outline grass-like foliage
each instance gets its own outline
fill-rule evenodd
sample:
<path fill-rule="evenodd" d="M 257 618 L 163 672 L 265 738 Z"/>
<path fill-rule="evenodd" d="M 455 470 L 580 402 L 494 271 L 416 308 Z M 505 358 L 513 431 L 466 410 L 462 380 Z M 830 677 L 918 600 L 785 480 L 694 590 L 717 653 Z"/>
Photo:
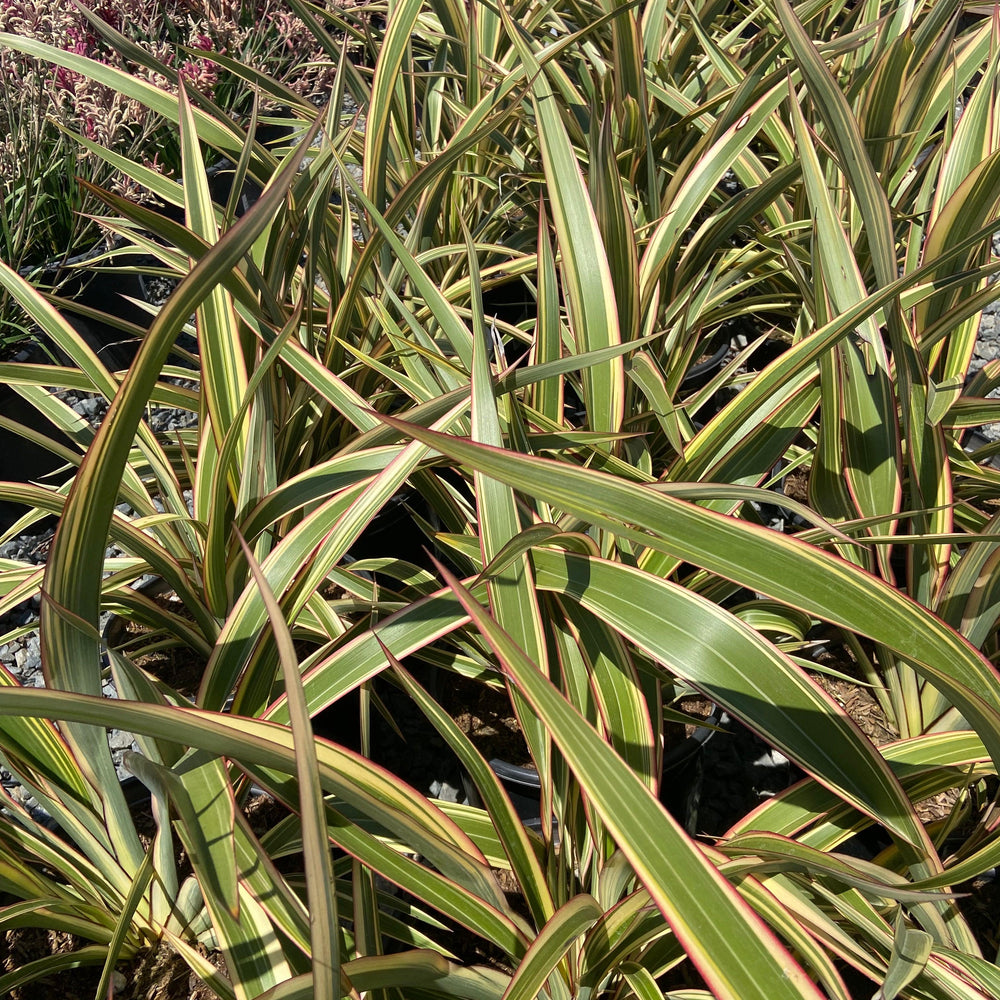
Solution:
<path fill-rule="evenodd" d="M 111 246 L 112 234 L 92 217 L 102 206 L 78 181 L 79 177 L 140 202 L 157 201 L 129 162 L 174 179 L 180 175 L 180 156 L 176 129 L 166 125 L 159 111 L 84 72 L 54 65 L 25 52 L 3 46 L 0 55 L 0 167 L 4 180 L 0 205 L 0 249 L 3 261 L 53 286 L 68 276 L 58 266 L 105 239 Z M 317 39 L 285 5 L 269 0 L 220 0 L 202 5 L 172 1 L 150 4 L 129 0 L 81 5 L 40 0 L 11 0 L 0 7 L 0 32 L 9 32 L 115 68 L 173 95 L 181 78 L 224 119 L 247 120 L 255 95 L 229 63 L 270 73 L 281 87 L 304 99 L 320 99 L 334 72 Z M 0 300 L 0 342 L 21 339 L 28 328 L 16 303 L 5 294 Z M 78 142 L 79 137 L 125 159 L 108 162 Z"/>
<path fill-rule="evenodd" d="M 150 946 L 174 948 L 221 997 L 640 998 L 991 998 L 1000 992 L 995 943 L 971 926 L 954 890 L 1000 861 L 993 807 L 1000 742 L 996 472 L 962 447 L 966 429 L 996 419 L 997 364 L 968 379 L 980 311 L 993 299 L 991 242 L 1000 198 L 999 20 L 957 0 L 891 5 L 812 2 L 480 3 L 414 0 L 337 11 L 295 0 L 287 8 L 321 61 L 322 97 L 300 95 L 272 65 L 231 49 L 204 55 L 229 75 L 225 103 L 155 51 L 114 64 L 16 33 L 0 36 L 6 58 L 29 57 L 147 111 L 176 153 L 175 177 L 142 165 L 150 150 L 78 136 L 91 162 L 129 173 L 149 198 L 103 182 L 84 185 L 106 228 L 178 280 L 127 371 L 109 371 L 40 292 L 3 265 L 0 285 L 69 365 L 0 365 L 0 374 L 70 433 L 70 487 L 0 483 L 0 499 L 24 505 L 13 535 L 52 512 L 61 518 L 46 566 L 0 565 L 0 613 L 39 595 L 45 689 L 26 689 L 0 671 L 0 755 L 60 826 L 55 833 L 11 801 L 0 815 L 0 926 L 58 927 L 91 942 L 76 957 L 112 968 Z M 691 835 L 660 804 L 664 720 L 678 691 L 699 690 L 794 761 L 808 776 L 713 840 Z M 482 807 L 431 800 L 373 764 L 368 753 L 312 736 L 311 718 L 360 688 L 369 706 L 375 678 L 402 689 L 461 760 Z M 541 782 L 542 827 L 526 829 L 494 773 L 436 696 L 455 674 L 507 694 Z M 107 609 L 151 627 L 148 643 L 186 646 L 205 663 L 197 697 L 179 696 L 118 648 L 103 662 L 98 616 Z M 808 633 L 822 624 L 900 739 L 877 748 L 818 681 Z M 135 733 L 141 750 L 128 764 L 152 794 L 156 835 L 140 840 L 106 743 L 110 725 Z M 52 402 L 53 387 L 91 390 L 111 403 L 96 433 Z M 288 819 L 259 837 L 242 811 L 253 783 L 289 807 Z M 190 428 L 158 436 L 145 420 L 151 405 L 194 414 Z M 184 609 L 164 609 L 131 586 L 146 573 L 163 579 Z M 413 511 L 376 559 L 363 546 L 410 498 Z M 869 860 L 838 853 L 852 836 L 873 828 L 889 845 Z M 207 169 L 226 158 L 233 195 L 213 202 Z M 0 976 L 0 993 L 53 969 L 45 962 Z M 290 127 L 274 142 L 257 128 L 279 104 Z M 951 815 L 929 822 L 919 802 L 949 792 Z M 183 365 L 175 344 L 183 331 L 195 333 L 199 351 Z M 736 345 L 708 375 L 700 361 L 730 341 Z M 778 492 L 792 472 L 806 485 L 796 500 Z M 263 193 L 245 213 L 238 196 L 248 181 Z M 123 36 L 87 17 L 95 34 L 121 47 Z M 100 697 L 109 673 L 121 698 Z"/>

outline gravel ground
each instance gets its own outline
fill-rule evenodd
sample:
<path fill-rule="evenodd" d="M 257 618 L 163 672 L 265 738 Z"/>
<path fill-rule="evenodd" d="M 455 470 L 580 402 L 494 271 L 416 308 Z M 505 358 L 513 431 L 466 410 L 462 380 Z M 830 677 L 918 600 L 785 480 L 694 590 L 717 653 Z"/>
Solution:
<path fill-rule="evenodd" d="M 971 370 L 973 374 L 981 369 L 987 362 L 1000 357 L 1000 303 L 995 303 L 984 310 L 978 333 Z M 979 428 L 975 433 L 990 442 L 1000 441 L 1000 423 Z M 1000 234 L 993 241 L 994 254 L 1000 256 Z M 992 398 L 1000 398 L 1000 388 L 988 394 Z M 994 281 L 1000 279 L 995 276 Z"/>

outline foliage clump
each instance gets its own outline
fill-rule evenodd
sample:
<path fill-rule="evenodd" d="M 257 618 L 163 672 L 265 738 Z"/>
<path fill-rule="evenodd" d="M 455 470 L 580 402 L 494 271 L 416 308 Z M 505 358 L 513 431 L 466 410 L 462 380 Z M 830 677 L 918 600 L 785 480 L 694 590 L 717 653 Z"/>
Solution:
<path fill-rule="evenodd" d="M 40 440 L 71 465 L 71 488 L 0 482 L 0 498 L 24 508 L 17 532 L 54 513 L 60 520 L 46 567 L 0 563 L 0 613 L 38 597 L 46 687 L 34 690 L 0 670 L 0 755 L 59 828 L 11 801 L 0 814 L 4 917 L 79 934 L 106 987 L 115 963 L 165 943 L 221 998 L 384 993 L 385 997 L 835 999 L 987 1000 L 1000 994 L 994 941 L 974 927 L 951 889 L 984 877 L 1000 856 L 994 813 L 1000 745 L 1000 567 L 996 555 L 1000 474 L 966 446 L 968 429 L 999 418 L 1000 362 L 969 377 L 979 317 L 998 292 L 990 244 L 1000 208 L 1000 19 L 951 0 L 911 4 L 543 3 L 492 5 L 416 0 L 338 11 L 290 0 L 301 27 L 269 21 L 266 34 L 324 54 L 321 94 L 260 67 L 193 15 L 176 29 L 197 46 L 85 64 L 66 46 L 4 34 L 6 49 L 46 59 L 48 87 L 76 72 L 150 111 L 176 152 L 174 177 L 146 167 L 149 149 L 132 149 L 128 166 L 168 212 L 152 212 L 113 180 L 86 189 L 102 203 L 102 224 L 175 281 L 127 373 L 111 371 L 36 288 L 2 265 L 0 283 L 69 360 L 61 366 L 4 365 L 3 372 L 73 443 Z M 807 775 L 709 841 L 664 810 L 664 724 L 694 691 L 755 732 Z M 374 764 L 370 722 L 386 685 L 424 717 L 466 772 L 471 804 L 440 801 Z M 444 690 L 485 685 L 515 719 L 539 784 L 539 812 L 526 827 L 494 770 L 446 709 Z M 876 746 L 818 680 L 820 644 L 868 691 L 896 738 Z M 153 832 L 138 830 L 106 742 L 107 724 L 135 733 L 139 748 L 125 763 L 149 793 Z M 145 652 L 183 646 L 205 667 L 197 691 L 181 693 L 146 668 Z M 83 428 L 55 394 L 81 386 L 112 404 L 99 429 Z M 137 642 L 103 651 L 97 625 L 106 610 L 143 624 Z M 159 435 L 145 419 L 152 405 L 188 410 L 190 426 Z M 76 141 L 112 172 L 123 162 L 75 120 Z M 249 804 L 263 792 L 280 807 L 274 826 L 253 827 Z M 256 129 L 274 100 L 287 111 L 277 140 Z M 135 582 L 159 576 L 172 598 L 156 604 Z M 214 196 L 208 175 L 223 160 L 232 188 Z M 341 710 L 354 721 L 314 737 L 318 722 Z M 94 18 L 99 46 L 120 37 Z M 177 350 L 182 332 L 196 337 L 197 354 Z"/>

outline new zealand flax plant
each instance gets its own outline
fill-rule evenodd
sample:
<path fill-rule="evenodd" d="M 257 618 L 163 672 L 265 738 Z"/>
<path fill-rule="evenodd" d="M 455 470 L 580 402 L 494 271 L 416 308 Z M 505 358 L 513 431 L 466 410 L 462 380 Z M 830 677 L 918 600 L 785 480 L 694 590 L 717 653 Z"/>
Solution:
<path fill-rule="evenodd" d="M 220 996 L 593 997 L 844 998 L 863 995 L 985 999 L 1000 991 L 1000 972 L 953 890 L 998 863 L 991 804 L 1000 749 L 993 524 L 982 511 L 997 478 L 962 451 L 963 430 L 994 417 L 992 368 L 964 387 L 978 313 L 991 297 L 996 145 L 991 114 L 999 25 L 958 4 L 840 5 L 463 5 L 415 0 L 336 19 L 339 43 L 314 8 L 291 2 L 337 69 L 327 104 L 319 109 L 256 70 L 232 68 L 262 100 L 281 98 L 296 125 L 290 138 L 267 148 L 183 86 L 177 98 L 120 71 L 7 35 L 0 40 L 117 88 L 175 121 L 184 174 L 177 183 L 134 165 L 136 180 L 186 213 L 181 225 L 106 190 L 104 224 L 155 256 L 179 280 L 127 373 L 108 372 L 40 295 L 4 267 L 0 280 L 73 366 L 3 365 L 0 374 L 76 434 L 70 488 L 3 483 L 2 495 L 28 509 L 17 531 L 49 511 L 61 518 L 46 568 L 5 563 L 0 611 L 40 594 L 45 689 L 24 689 L 5 671 L 0 743 L 6 763 L 60 824 L 55 834 L 12 803 L 0 818 L 4 926 L 57 926 L 93 943 L 0 977 L 5 990 L 75 961 L 113 966 L 150 946 L 173 947 Z M 808 776 L 712 841 L 690 836 L 658 803 L 664 705 L 680 683 L 701 691 L 799 765 Z M 432 800 L 335 741 L 312 737 L 310 718 L 378 677 L 402 688 L 464 764 L 484 808 Z M 419 678 L 424 663 L 506 691 L 542 783 L 542 830 L 525 830 L 488 764 Z M 808 671 L 800 641 L 813 621 L 838 628 L 905 739 L 877 749 Z M 117 649 L 108 653 L 120 699 L 103 699 L 99 613 L 104 608 L 154 627 L 149 641 L 187 645 L 206 661 L 198 696 L 182 698 Z M 433 564 L 350 560 L 354 542 L 404 488 L 419 492 Z M 144 844 L 125 805 L 104 735 L 108 724 L 136 733 L 140 750 L 127 764 L 151 790 L 156 834 Z M 751 336 L 706 387 L 684 387 L 691 364 L 736 320 Z M 97 432 L 75 426 L 50 386 L 94 390 L 113 404 Z M 290 809 L 274 829 L 256 836 L 241 809 L 254 783 Z M 158 438 L 142 419 L 149 405 L 181 406 L 197 416 L 193 428 Z M 234 198 L 212 204 L 204 161 L 220 153 L 234 162 Z M 163 611 L 130 586 L 147 572 L 165 579 L 186 611 Z M 523 321 L 490 312 L 496 288 L 519 286 L 535 306 Z M 838 850 L 867 827 L 883 830 L 888 847 L 865 861 Z M 809 473 L 808 505 L 769 489 L 790 464 Z M 948 821 L 926 824 L 914 803 L 949 790 L 956 804 Z M 806 527 L 786 534 L 759 523 L 768 502 L 798 513 Z M 198 367 L 167 361 L 193 314 Z M 235 202 L 245 176 L 264 188 L 259 203 L 237 220 Z M 370 71 L 345 57 L 360 42 L 375 56 Z M 224 972 L 203 958 L 203 947 L 222 952 Z M 194 870 L 178 875 L 178 841 Z"/>

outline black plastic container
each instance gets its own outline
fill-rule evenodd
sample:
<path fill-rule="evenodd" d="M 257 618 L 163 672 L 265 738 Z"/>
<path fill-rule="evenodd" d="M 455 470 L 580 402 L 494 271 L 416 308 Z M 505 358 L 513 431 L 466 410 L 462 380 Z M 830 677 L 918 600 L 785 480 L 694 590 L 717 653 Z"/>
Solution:
<path fill-rule="evenodd" d="M 664 758 L 660 794 L 660 800 L 675 818 L 690 831 L 695 827 L 701 784 L 701 753 L 706 743 L 716 731 L 715 727 L 722 715 L 722 709 L 716 708 L 706 721 L 707 725 L 698 727 L 691 735 L 665 753 Z M 540 806 L 541 784 L 537 770 L 498 759 L 490 759 L 489 765 L 501 782 L 520 818 L 528 827 L 538 830 L 541 825 Z M 467 796 L 472 804 L 479 804 L 479 797 L 470 781 L 466 781 Z"/>

